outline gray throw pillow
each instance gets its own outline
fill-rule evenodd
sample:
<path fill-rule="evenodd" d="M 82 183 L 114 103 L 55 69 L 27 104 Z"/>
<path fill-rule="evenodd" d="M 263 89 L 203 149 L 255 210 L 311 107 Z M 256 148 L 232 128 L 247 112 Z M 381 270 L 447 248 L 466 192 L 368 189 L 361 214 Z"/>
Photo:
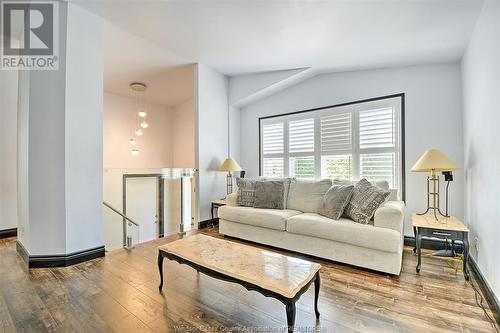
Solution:
<path fill-rule="evenodd" d="M 320 209 L 319 214 L 332 219 L 337 220 L 341 217 L 343 213 L 346 206 L 349 202 L 354 189 L 354 185 L 334 185 L 327 191 L 323 199 L 322 205 Z"/>
<path fill-rule="evenodd" d="M 254 208 L 284 209 L 284 181 L 257 181 L 255 185 L 255 195 Z"/>
<path fill-rule="evenodd" d="M 355 186 L 350 200 L 345 209 L 345 215 L 357 223 L 368 224 L 377 209 L 386 202 L 390 195 L 390 191 L 386 191 L 378 187 L 373 185 L 365 179 L 361 179 Z"/>
<path fill-rule="evenodd" d="M 255 183 L 258 181 L 254 179 L 240 178 L 236 178 L 237 186 L 238 187 L 237 194 L 237 205 L 240 206 L 253 207 L 255 198 Z"/>
<path fill-rule="evenodd" d="M 288 197 L 291 181 L 295 178 L 289 178 L 271 177 L 261 177 L 257 180 L 266 181 L 283 181 L 284 183 L 284 204 L 283 206 L 285 210 L 287 207 Z"/>

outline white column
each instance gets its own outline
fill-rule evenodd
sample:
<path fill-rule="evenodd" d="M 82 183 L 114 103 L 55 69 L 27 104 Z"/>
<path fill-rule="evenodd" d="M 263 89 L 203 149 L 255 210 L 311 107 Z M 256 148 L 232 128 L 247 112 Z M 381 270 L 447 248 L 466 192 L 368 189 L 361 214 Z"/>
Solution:
<path fill-rule="evenodd" d="M 60 22 L 59 71 L 34 71 L 21 73 L 19 83 L 18 148 L 18 192 L 19 241 L 30 255 L 53 255 L 73 253 L 103 246 L 102 205 L 102 149 L 103 49 L 102 42 L 103 26 L 102 19 L 70 3 L 60 2 L 59 9 Z"/>

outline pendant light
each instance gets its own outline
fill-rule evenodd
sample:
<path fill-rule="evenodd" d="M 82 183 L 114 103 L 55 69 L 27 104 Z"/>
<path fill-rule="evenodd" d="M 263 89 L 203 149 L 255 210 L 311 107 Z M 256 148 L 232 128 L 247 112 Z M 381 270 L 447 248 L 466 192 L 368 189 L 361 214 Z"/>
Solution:
<path fill-rule="evenodd" d="M 142 136 L 144 133 L 143 129 L 150 127 L 146 119 L 147 114 L 146 109 L 147 104 L 145 92 L 147 87 L 144 83 L 138 82 L 134 82 L 130 84 L 130 87 L 134 93 L 134 99 L 135 105 L 134 109 L 135 117 L 135 125 L 134 130 L 135 136 Z M 129 141 L 130 146 L 131 145 L 135 147 L 131 151 L 131 155 L 135 156 L 139 155 L 140 149 L 136 147 L 138 143 L 134 136 Z"/>

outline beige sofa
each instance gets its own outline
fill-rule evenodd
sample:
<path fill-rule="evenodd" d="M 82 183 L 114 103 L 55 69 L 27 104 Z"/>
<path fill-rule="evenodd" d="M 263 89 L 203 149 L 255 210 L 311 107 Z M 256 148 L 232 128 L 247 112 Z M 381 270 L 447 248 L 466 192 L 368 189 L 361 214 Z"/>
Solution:
<path fill-rule="evenodd" d="M 387 273 L 399 275 L 401 268 L 404 237 L 403 233 L 404 203 L 398 200 L 393 190 L 390 199 L 376 211 L 372 224 L 363 225 L 346 218 L 338 220 L 333 220 L 318 214 L 319 209 L 323 195 L 329 187 L 324 184 L 296 181 L 289 186 L 288 198 L 284 210 L 264 209 L 237 206 L 236 193 L 227 196 L 227 205 L 219 208 L 219 233 L 229 236 L 336 261 Z M 298 200 L 303 195 L 305 200 Z"/>

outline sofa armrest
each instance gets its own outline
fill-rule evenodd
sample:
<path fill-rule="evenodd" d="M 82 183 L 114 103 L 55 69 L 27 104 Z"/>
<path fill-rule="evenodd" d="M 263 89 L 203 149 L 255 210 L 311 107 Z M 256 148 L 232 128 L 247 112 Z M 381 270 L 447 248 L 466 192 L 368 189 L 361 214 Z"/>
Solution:
<path fill-rule="evenodd" d="M 232 193 L 228 195 L 227 195 L 225 199 L 226 203 L 226 205 L 231 206 L 237 206 L 237 193 Z"/>
<path fill-rule="evenodd" d="M 375 211 L 374 220 L 374 226 L 379 227 L 392 229 L 397 231 L 401 233 L 403 232 L 404 210 L 405 205 L 403 201 L 388 201 L 383 205 Z"/>

